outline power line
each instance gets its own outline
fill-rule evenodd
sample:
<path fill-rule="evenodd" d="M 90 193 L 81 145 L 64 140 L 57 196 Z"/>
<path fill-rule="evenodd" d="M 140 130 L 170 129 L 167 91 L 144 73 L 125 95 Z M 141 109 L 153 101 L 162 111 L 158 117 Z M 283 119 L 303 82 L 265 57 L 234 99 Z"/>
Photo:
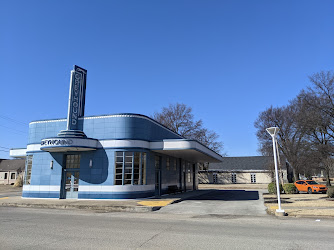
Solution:
<path fill-rule="evenodd" d="M 2 127 L 12 130 L 25 134 L 27 134 L 27 132 L 26 132 L 12 128 L 6 126 L 0 125 Z"/>
<path fill-rule="evenodd" d="M 0 148 L 0 151 L 5 152 L 9 152 L 9 150 L 1 150 Z"/>
<path fill-rule="evenodd" d="M 17 124 L 27 126 L 27 124 L 21 121 L 19 121 L 15 119 L 2 115 L 0 115 L 0 118 L 5 119 L 9 121 L 13 122 Z"/>
<path fill-rule="evenodd" d="M 10 148 L 0 146 L 0 148 L 7 149 L 11 150 L 10 149 Z"/>

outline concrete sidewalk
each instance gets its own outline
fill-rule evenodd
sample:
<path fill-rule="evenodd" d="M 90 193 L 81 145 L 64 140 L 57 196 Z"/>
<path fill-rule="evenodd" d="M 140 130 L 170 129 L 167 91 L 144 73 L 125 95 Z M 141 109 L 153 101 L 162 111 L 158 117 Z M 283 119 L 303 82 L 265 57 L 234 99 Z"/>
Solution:
<path fill-rule="evenodd" d="M 0 198 L 0 206 L 11 207 L 25 207 L 36 208 L 71 209 L 91 210 L 103 212 L 148 212 L 155 211 L 166 205 L 181 201 L 188 198 L 198 196 L 210 192 L 209 190 L 197 190 L 183 193 L 179 193 L 175 194 L 165 195 L 158 198 L 134 199 L 125 199 L 103 200 L 105 199 L 97 200 L 87 200 L 65 199 L 42 199 L 22 198 L 19 196 L 4 197 Z"/>

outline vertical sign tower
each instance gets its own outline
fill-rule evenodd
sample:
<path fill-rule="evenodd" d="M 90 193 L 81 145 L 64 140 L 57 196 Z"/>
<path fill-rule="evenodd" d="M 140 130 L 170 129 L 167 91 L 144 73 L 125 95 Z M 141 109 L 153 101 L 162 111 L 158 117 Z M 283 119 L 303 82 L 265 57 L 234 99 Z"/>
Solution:
<path fill-rule="evenodd" d="M 86 137 L 83 131 L 80 130 L 79 125 L 79 118 L 84 116 L 85 100 L 86 84 L 87 74 L 87 70 L 84 69 L 75 65 L 74 64 L 74 68 L 71 72 L 70 88 L 69 95 L 68 109 L 67 122 L 67 126 L 66 130 L 62 130 L 58 135 L 60 137 Z"/>

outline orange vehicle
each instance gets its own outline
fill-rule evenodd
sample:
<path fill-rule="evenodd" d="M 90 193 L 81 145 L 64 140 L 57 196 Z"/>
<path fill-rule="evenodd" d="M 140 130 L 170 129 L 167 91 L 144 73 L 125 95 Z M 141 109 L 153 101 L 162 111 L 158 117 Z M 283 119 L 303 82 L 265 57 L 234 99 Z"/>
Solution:
<path fill-rule="evenodd" d="M 294 183 L 294 184 L 297 189 L 297 193 L 302 192 L 306 192 L 310 194 L 317 192 L 327 193 L 327 188 L 325 185 L 319 184 L 316 182 L 312 180 L 299 180 Z"/>

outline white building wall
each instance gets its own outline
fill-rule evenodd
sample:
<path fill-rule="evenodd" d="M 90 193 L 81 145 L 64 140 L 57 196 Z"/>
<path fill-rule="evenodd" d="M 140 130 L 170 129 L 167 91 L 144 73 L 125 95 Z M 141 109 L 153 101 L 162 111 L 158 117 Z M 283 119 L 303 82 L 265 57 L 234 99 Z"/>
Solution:
<path fill-rule="evenodd" d="M 18 173 L 15 171 L 3 171 L 5 172 L 0 172 L 0 185 L 10 185 L 15 183 L 18 176 Z M 7 175 L 6 179 L 5 180 L 6 173 Z M 14 175 L 14 178 L 12 179 L 13 176 L 11 175 Z"/>
<path fill-rule="evenodd" d="M 263 184 L 268 184 L 272 182 L 272 176 L 271 172 L 250 172 L 246 171 L 248 172 L 235 172 L 236 176 L 236 183 L 239 184 L 251 184 L 251 174 L 255 174 L 256 182 L 254 183 Z M 208 183 L 214 183 L 214 179 L 218 181 L 214 184 L 232 184 L 232 173 L 234 172 L 201 172 L 197 175 L 199 176 L 198 181 L 203 184 Z M 286 178 L 287 174 L 286 170 L 283 170 L 283 174 L 284 182 L 288 182 Z M 218 178 L 214 178 L 214 174 L 216 174 Z"/>

